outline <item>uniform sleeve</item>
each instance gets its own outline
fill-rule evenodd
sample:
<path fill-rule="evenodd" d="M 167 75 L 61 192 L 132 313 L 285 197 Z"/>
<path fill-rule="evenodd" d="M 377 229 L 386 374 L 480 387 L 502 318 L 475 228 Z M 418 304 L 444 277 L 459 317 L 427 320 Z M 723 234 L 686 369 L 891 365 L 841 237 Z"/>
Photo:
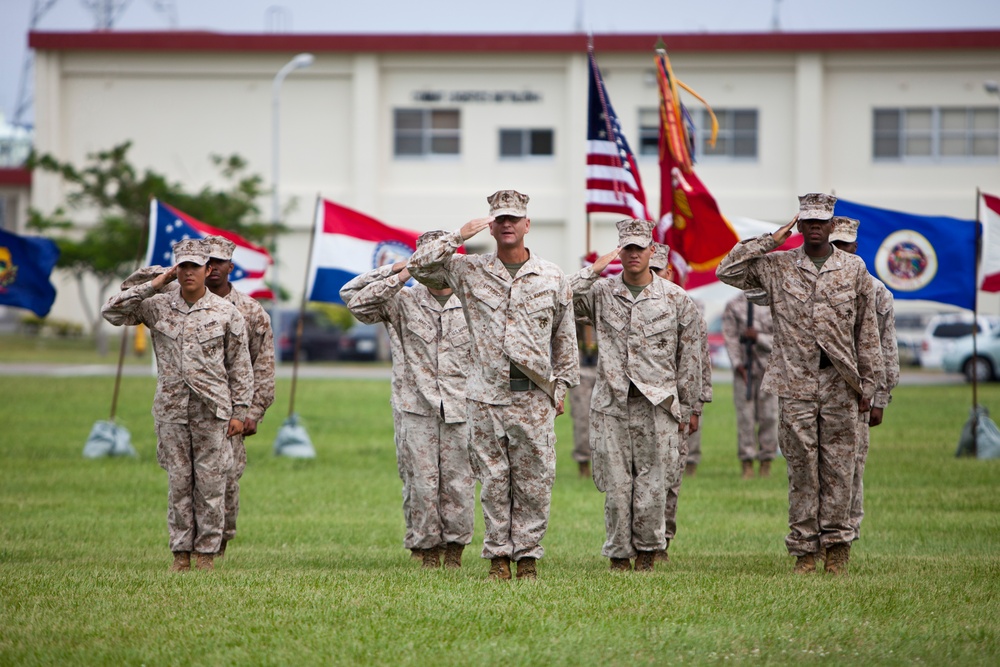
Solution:
<path fill-rule="evenodd" d="M 253 398 L 254 388 L 253 384 L 254 374 L 249 352 L 245 319 L 235 308 L 228 329 L 225 340 L 225 365 L 228 377 L 233 419 L 245 421 Z"/>
<path fill-rule="evenodd" d="M 423 244 L 410 258 L 407 267 L 414 279 L 432 289 L 441 289 L 449 286 L 457 290 L 457 277 L 454 273 L 455 253 L 464 242 L 459 229 L 449 234 Z"/>
<path fill-rule="evenodd" d="M 574 313 L 573 293 L 568 279 L 564 275 L 560 282 L 560 289 L 554 314 L 552 348 L 552 363 L 555 385 L 553 398 L 556 404 L 563 400 L 568 389 L 579 384 L 579 352 L 577 343 Z"/>
<path fill-rule="evenodd" d="M 722 317 L 722 332 L 727 352 L 734 369 L 744 365 L 745 364 L 744 353 L 745 346 L 739 340 L 742 330 L 742 322 L 737 311 L 740 305 L 736 302 L 730 301 L 725 307 Z"/>
<path fill-rule="evenodd" d="M 158 292 L 148 281 L 129 288 L 110 298 L 104 305 L 101 312 L 104 319 L 114 326 L 128 325 L 133 326 L 142 323 L 148 325 L 153 324 L 148 321 L 150 313 L 148 306 L 143 302 Z"/>
<path fill-rule="evenodd" d="M 877 390 L 873 402 L 873 406 L 884 408 L 891 402 L 891 392 L 899 382 L 899 362 L 894 317 L 893 295 L 886 289 L 882 287 L 876 313 L 879 323 L 879 335 L 883 360 L 885 367 L 884 377 L 885 381 Z"/>
<path fill-rule="evenodd" d="M 712 402 L 713 398 L 712 371 L 712 365 L 707 336 L 707 323 L 702 315 L 699 322 L 700 328 L 701 350 L 702 386 L 700 400 L 696 406 L 696 413 L 701 415 L 703 404 Z"/>
<path fill-rule="evenodd" d="M 676 364 L 676 377 L 678 397 L 681 409 L 682 423 L 687 421 L 696 405 L 701 401 L 703 370 L 701 355 L 702 345 L 701 317 L 697 307 L 691 299 L 685 295 L 680 306 L 678 316 L 678 338 Z"/>
<path fill-rule="evenodd" d="M 778 246 L 770 233 L 738 243 L 723 259 L 716 270 L 717 277 L 725 283 L 744 290 L 767 287 L 762 281 L 760 264 L 765 261 L 765 254 Z"/>
<path fill-rule="evenodd" d="M 247 417 L 257 422 L 261 421 L 265 412 L 273 404 L 275 389 L 275 357 L 273 332 L 266 314 L 261 311 L 262 316 L 253 331 L 248 331 L 248 349 L 252 364 L 254 381 L 253 386 L 253 401 Z"/>
<path fill-rule="evenodd" d="M 857 298 L 856 317 L 854 329 L 858 369 L 863 398 L 874 399 L 877 387 L 885 383 L 885 369 L 879 335 L 874 296 L 874 282 L 862 265 L 855 283 Z"/>
<path fill-rule="evenodd" d="M 392 265 L 384 265 L 376 269 L 359 275 L 346 283 L 341 289 L 339 294 L 345 305 L 349 303 L 358 292 L 373 282 L 382 280 L 392 274 Z"/>
<path fill-rule="evenodd" d="M 573 296 L 574 315 L 577 322 L 587 324 L 592 324 L 594 315 L 594 301 L 591 289 L 600 276 L 588 266 L 573 274 L 568 277 Z"/>
<path fill-rule="evenodd" d="M 394 297 L 398 294 L 405 285 L 397 273 L 380 279 L 369 282 L 366 286 L 356 292 L 347 304 L 349 310 L 360 321 L 367 324 L 372 324 L 382 322 L 392 323 L 396 315 L 396 305 Z"/>

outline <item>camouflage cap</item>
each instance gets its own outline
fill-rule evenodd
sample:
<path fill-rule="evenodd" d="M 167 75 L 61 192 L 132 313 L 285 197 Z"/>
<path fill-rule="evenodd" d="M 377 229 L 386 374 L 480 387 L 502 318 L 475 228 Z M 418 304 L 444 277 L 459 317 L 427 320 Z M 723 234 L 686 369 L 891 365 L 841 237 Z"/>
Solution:
<path fill-rule="evenodd" d="M 433 230 L 424 233 L 419 236 L 416 241 L 416 246 L 419 248 L 424 244 L 447 235 L 449 232 L 442 230 Z"/>
<path fill-rule="evenodd" d="M 180 264 L 186 262 L 191 262 L 199 265 L 203 265 L 207 264 L 209 257 L 209 251 L 206 243 L 200 239 L 184 239 L 173 244 L 174 264 Z"/>
<path fill-rule="evenodd" d="M 236 245 L 233 241 L 217 235 L 211 235 L 203 238 L 203 242 L 206 244 L 208 252 L 210 258 L 231 261 Z"/>
<path fill-rule="evenodd" d="M 819 220 L 824 221 L 829 220 L 833 217 L 835 204 L 838 199 L 834 196 L 822 193 L 810 193 L 799 197 L 799 209 L 798 220 Z"/>
<path fill-rule="evenodd" d="M 650 267 L 656 271 L 664 270 L 669 264 L 669 257 L 670 249 L 668 245 L 660 243 L 654 243 L 654 252 L 649 263 Z"/>
<path fill-rule="evenodd" d="M 489 215 L 495 217 L 503 216 L 526 217 L 527 213 L 526 207 L 529 200 L 529 197 L 514 190 L 501 190 L 494 193 L 487 198 L 490 208 Z"/>
<path fill-rule="evenodd" d="M 629 245 L 635 245 L 645 248 L 649 247 L 652 243 L 652 235 L 653 223 L 647 220 L 635 219 L 623 219 L 616 223 L 619 236 L 619 246 L 623 248 Z"/>
<path fill-rule="evenodd" d="M 856 242 L 858 229 L 860 224 L 859 220 L 841 216 L 833 216 L 833 228 L 829 238 L 830 242 L 838 241 L 842 242 L 851 243 Z"/>

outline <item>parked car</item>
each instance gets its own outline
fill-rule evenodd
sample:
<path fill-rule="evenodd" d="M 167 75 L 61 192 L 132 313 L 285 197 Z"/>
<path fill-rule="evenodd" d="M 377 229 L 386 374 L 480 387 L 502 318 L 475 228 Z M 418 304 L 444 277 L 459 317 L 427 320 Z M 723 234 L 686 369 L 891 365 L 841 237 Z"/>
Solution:
<path fill-rule="evenodd" d="M 339 359 L 339 347 L 342 334 L 342 329 L 334 323 L 321 311 L 306 310 L 304 314 L 301 345 L 299 355 L 299 361 L 325 361 Z M 272 313 L 272 327 L 274 331 L 276 353 L 282 362 L 293 361 L 294 357 L 298 310 L 281 310 L 278 315 L 279 324 L 275 326 Z"/>
<path fill-rule="evenodd" d="M 971 335 L 955 339 L 950 349 L 943 355 L 942 362 L 943 369 L 948 372 L 962 372 L 968 381 L 992 381 L 1000 378 L 1000 329 L 995 329 L 989 333 L 977 336 L 975 355 L 973 355 L 973 341 Z"/>
<path fill-rule="evenodd" d="M 355 325 L 340 337 L 339 358 L 343 360 L 366 361 L 374 361 L 378 359 L 379 353 L 379 336 L 383 326 L 379 324 L 359 324 Z"/>
<path fill-rule="evenodd" d="M 941 368 L 943 356 L 950 350 L 956 339 L 972 334 L 974 319 L 972 313 L 950 313 L 936 315 L 928 323 L 922 343 L 920 362 L 921 366 L 929 368 Z M 978 334 L 988 334 L 996 330 L 1000 322 L 997 317 L 990 317 L 979 315 L 976 330 Z"/>
<path fill-rule="evenodd" d="M 932 312 L 902 312 L 896 310 L 894 319 L 899 363 L 902 366 L 919 366 L 922 345 L 927 326 L 936 313 Z"/>

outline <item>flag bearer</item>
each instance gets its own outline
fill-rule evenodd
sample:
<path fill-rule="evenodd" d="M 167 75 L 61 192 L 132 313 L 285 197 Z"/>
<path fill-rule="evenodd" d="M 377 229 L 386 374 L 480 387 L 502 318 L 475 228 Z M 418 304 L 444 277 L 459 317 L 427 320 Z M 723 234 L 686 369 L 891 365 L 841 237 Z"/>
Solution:
<path fill-rule="evenodd" d="M 529 197 L 513 190 L 501 190 L 488 197 L 490 217 L 469 221 L 458 230 L 418 248 L 408 264 L 413 277 L 431 287 L 451 286 L 463 305 L 472 343 L 473 362 L 468 375 L 467 394 L 474 467 L 482 484 L 481 501 L 485 522 L 483 557 L 491 560 L 489 579 L 504 580 L 511 578 L 510 560 L 516 561 L 518 579 L 536 579 L 536 561 L 543 556 L 542 540 L 547 529 L 555 467 L 554 417 L 562 413 L 566 391 L 579 382 L 579 362 L 570 285 L 560 268 L 532 254 L 523 241 L 531 226 L 526 209 Z M 455 255 L 460 245 L 488 227 L 496 242 L 497 252 L 484 255 Z"/>
<path fill-rule="evenodd" d="M 228 543 L 236 536 L 236 524 L 239 511 L 239 482 L 246 468 L 247 460 L 244 439 L 257 433 L 258 425 L 274 399 L 275 365 L 274 340 L 269 316 L 257 300 L 235 289 L 228 278 L 234 267 L 232 259 L 236 244 L 222 236 L 208 236 L 203 239 L 209 251 L 208 272 L 205 285 L 211 292 L 235 305 L 245 319 L 249 354 L 253 370 L 253 400 L 244 422 L 242 432 L 231 438 L 233 450 L 233 464 L 227 479 L 225 503 L 225 526 L 222 543 L 217 557 L 224 557 Z"/>
<path fill-rule="evenodd" d="M 827 550 L 826 571 L 835 574 L 846 574 L 853 531 L 850 521 L 851 489 L 857 443 L 858 412 L 868 412 L 884 370 L 879 341 L 872 282 L 862 260 L 836 249 L 829 241 L 836 198 L 819 192 L 800 197 L 799 214 L 778 231 L 741 242 L 723 259 L 716 272 L 720 280 L 743 290 L 761 288 L 770 300 L 774 331 L 772 356 L 760 390 L 779 395 L 779 445 L 786 459 L 789 479 L 789 533 L 785 541 L 789 554 L 796 556 L 795 573 L 815 572 L 815 556 L 821 546 Z M 794 225 L 805 237 L 800 249 L 771 253 L 789 237 Z"/>
<path fill-rule="evenodd" d="M 591 430 L 594 480 L 597 488 L 605 493 L 606 540 L 601 553 L 610 559 L 611 571 L 630 571 L 634 557 L 636 571 L 653 571 L 656 553 L 667 549 L 665 530 L 666 496 L 680 474 L 680 426 L 689 422 L 694 405 L 701 399 L 702 384 L 700 315 L 696 306 L 682 288 L 650 272 L 652 222 L 628 219 L 618 222 L 620 252 L 610 253 L 572 277 L 576 318 L 593 322 L 601 352 L 591 410 Z M 602 279 L 599 274 L 618 253 L 624 270 L 617 276 Z"/>
<path fill-rule="evenodd" d="M 145 324 L 151 331 L 158 364 L 158 382 L 152 410 L 157 428 L 157 461 L 169 474 L 168 523 L 174 571 L 190 570 L 190 553 L 196 552 L 198 569 L 213 570 L 213 557 L 221 548 L 225 519 L 226 478 L 232 463 L 232 448 L 228 439 L 242 432 L 253 395 L 253 373 L 248 349 L 245 319 L 234 305 L 206 289 L 208 251 L 203 241 L 188 239 L 174 244 L 175 266 L 150 280 L 129 288 L 110 298 L 101 311 L 106 320 L 115 326 Z M 164 289 L 173 280 L 180 282 L 180 290 Z"/>
<path fill-rule="evenodd" d="M 863 504 L 863 476 L 869 448 L 869 428 L 882 424 L 884 410 L 891 400 L 891 392 L 899 382 L 899 363 L 893 309 L 893 296 L 884 283 L 872 276 L 875 306 L 881 349 L 885 372 L 875 394 L 870 413 L 860 413 L 858 424 L 858 447 L 855 459 L 850 520 L 854 533 L 854 540 L 859 539 L 861 523 L 864 515 Z M 833 220 L 833 230 L 829 239 L 837 248 L 851 254 L 857 254 L 857 232 L 860 222 L 851 218 L 836 216 Z"/>
<path fill-rule="evenodd" d="M 470 463 L 469 438 L 466 403 L 466 375 L 472 364 L 471 340 L 461 303 L 450 288 L 404 287 L 410 276 L 404 261 L 357 278 L 342 289 L 341 294 L 353 314 L 364 323 L 383 322 L 394 330 L 401 353 L 392 360 L 399 368 L 400 380 L 398 394 L 394 396 L 394 407 L 399 417 L 397 439 L 409 496 L 407 530 L 403 546 L 420 552 L 423 568 L 438 568 L 443 555 L 445 567 L 460 568 L 463 549 L 471 542 L 474 528 L 474 480 Z M 417 247 L 447 234 L 441 230 L 422 234 L 417 241 Z M 356 290 L 352 283 L 365 285 Z"/>

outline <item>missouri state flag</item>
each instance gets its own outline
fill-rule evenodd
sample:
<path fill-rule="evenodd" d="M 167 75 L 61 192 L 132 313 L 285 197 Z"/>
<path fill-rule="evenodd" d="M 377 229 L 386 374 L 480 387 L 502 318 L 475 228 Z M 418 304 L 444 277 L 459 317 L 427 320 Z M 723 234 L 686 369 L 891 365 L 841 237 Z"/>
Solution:
<path fill-rule="evenodd" d="M 924 216 L 873 207 L 839 199 L 835 206 L 835 214 L 859 220 L 857 255 L 864 260 L 869 271 L 889 288 L 896 300 L 926 300 L 973 310 L 976 302 L 976 252 L 980 226 L 976 221 L 940 216 Z"/>
<path fill-rule="evenodd" d="M 266 285 L 264 277 L 267 269 L 273 262 L 269 252 L 264 248 L 248 241 L 235 233 L 208 225 L 173 207 L 154 199 L 150 205 L 150 231 L 147 249 L 146 265 L 172 266 L 172 244 L 185 239 L 199 239 L 211 235 L 221 236 L 236 244 L 232 260 L 234 267 L 229 280 L 237 290 L 257 299 L 274 299 L 273 291 Z"/>
<path fill-rule="evenodd" d="M 32 311 L 40 318 L 46 317 L 50 311 L 57 292 L 49 279 L 60 254 L 58 247 L 52 240 L 43 238 L 22 236 L 0 229 L 0 305 L 14 306 Z"/>
<path fill-rule="evenodd" d="M 343 304 L 339 294 L 342 287 L 354 277 L 385 265 L 408 259 L 415 250 L 419 232 L 389 226 L 362 213 L 321 198 L 317 200 L 315 224 L 306 295 L 309 301 L 316 301 Z"/>

